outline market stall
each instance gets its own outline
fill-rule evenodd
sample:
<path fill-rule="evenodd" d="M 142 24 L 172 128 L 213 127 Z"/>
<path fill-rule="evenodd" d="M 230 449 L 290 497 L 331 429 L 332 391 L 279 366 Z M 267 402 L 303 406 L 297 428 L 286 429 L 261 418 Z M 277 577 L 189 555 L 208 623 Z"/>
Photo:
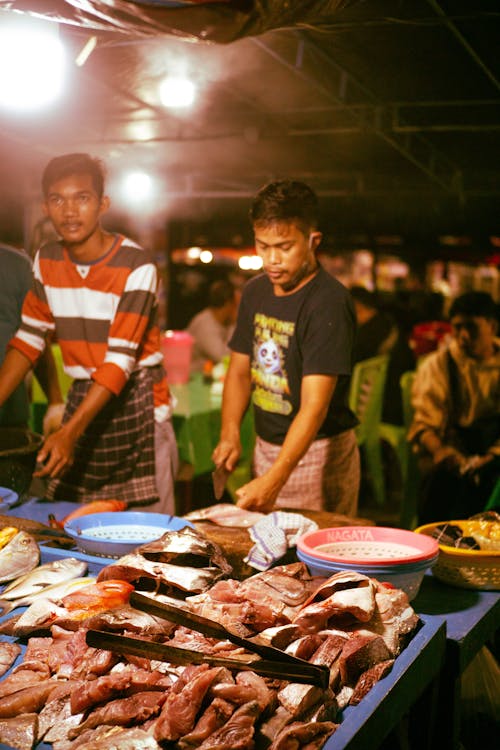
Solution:
<path fill-rule="evenodd" d="M 433 701 L 441 679 L 451 677 L 457 684 L 461 673 L 474 654 L 492 635 L 498 626 L 500 613 L 500 598 L 497 592 L 483 591 L 466 592 L 447 586 L 429 575 L 424 578 L 420 594 L 411 604 L 419 622 L 393 660 L 390 670 L 367 691 L 357 704 L 341 704 L 340 694 L 336 695 L 335 718 L 323 716 L 321 723 L 328 724 L 324 741 L 314 746 L 330 750 L 378 747 L 405 716 L 420 715 L 433 716 Z M 12 509 L 0 518 L 3 528 L 10 521 L 19 527 L 24 524 L 40 541 L 40 566 L 56 560 L 72 558 L 85 561 L 88 567 L 87 575 L 104 581 L 115 578 L 120 568 L 126 567 L 124 557 L 118 560 L 83 553 L 46 524 L 50 513 L 60 519 L 78 507 L 73 503 L 47 504 L 32 497 L 28 502 Z M 226 563 L 236 568 L 239 578 L 234 580 L 233 573 L 220 576 L 208 589 L 208 593 L 217 586 L 217 581 L 243 587 L 254 581 L 256 586 L 263 574 L 251 569 L 245 561 L 252 543 L 247 529 L 218 526 L 206 519 L 192 522 L 193 532 L 200 535 L 210 547 L 222 551 L 225 561 L 217 575 Z M 1 642 L 21 644 L 21 651 L 14 664 L 3 679 L 4 685 L 9 673 L 22 671 L 27 647 L 32 648 L 30 634 L 21 629 L 22 636 L 6 635 L 5 624 L 9 619 L 8 613 L 0 620 Z M 441 728 L 430 720 L 424 726 L 419 720 L 410 722 L 414 747 L 434 747 Z M 452 726 L 457 722 L 458 691 L 447 684 L 447 702 L 440 704 L 440 712 L 444 710 Z M 293 545 L 283 560 L 279 560 L 279 571 L 297 568 Z M 35 744 L 6 744 L 2 735 L 5 747 L 35 747 L 39 750 L 48 750 L 59 745 L 41 741 Z M 293 574 L 280 596 L 283 600 L 296 587 L 297 580 Z M 145 629 L 139 634 L 132 629 L 127 636 L 150 639 L 156 643 L 160 640 L 158 633 L 151 638 Z M 310 514 L 320 524 L 331 525 L 331 514 Z M 260 735 L 256 747 L 271 747 L 274 738 L 265 740 Z M 98 633 L 106 630 L 101 621 L 93 620 L 92 629 Z M 229 652 L 219 644 L 214 658 L 227 657 Z M 105 678 L 97 671 L 88 678 L 96 685 Z M 345 623 L 331 620 L 328 625 L 338 633 Z M 199 593 L 185 598 L 185 602 L 194 601 L 208 595 Z M 337 526 L 348 525 L 353 520 L 337 517 Z M 173 635 L 165 643 L 179 645 L 178 636 Z M 454 732 L 447 739 L 447 746 L 454 747 Z M 116 626 L 110 628 L 112 638 L 121 632 Z M 0 734 L 2 730 L 2 697 L 0 697 Z M 302 690 L 311 691 L 320 689 L 302 684 Z M 285 675 L 289 664 L 278 662 Z M 212 619 L 224 624 L 223 618 L 214 616 L 212 609 Z M 371 625 L 369 620 L 362 624 L 362 632 Z M 45 721 L 44 707 L 40 709 L 40 720 Z M 284 741 L 275 747 L 292 747 Z M 261 716 L 258 727 L 268 723 Z M 321 700 L 327 704 L 328 689 Z M 188 747 L 182 741 L 173 747 Z M 151 592 L 146 590 L 146 596 L 138 595 L 147 600 Z M 128 578 L 130 589 L 136 584 Z M 238 602 L 243 600 L 241 587 Z M 275 623 L 272 630 L 281 630 Z M 128 611 L 124 602 L 122 612 Z M 142 735 L 136 742 L 145 740 Z"/>

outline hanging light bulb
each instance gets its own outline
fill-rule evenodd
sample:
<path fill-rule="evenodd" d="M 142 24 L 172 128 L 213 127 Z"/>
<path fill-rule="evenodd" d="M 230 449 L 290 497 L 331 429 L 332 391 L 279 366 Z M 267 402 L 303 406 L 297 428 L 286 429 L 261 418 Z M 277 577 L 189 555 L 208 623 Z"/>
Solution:
<path fill-rule="evenodd" d="M 66 70 L 66 55 L 64 47 L 58 35 L 58 28 L 53 22 L 44 24 L 31 20 L 20 19 L 13 22 L 2 23 L 0 31 L 0 106 L 10 109 L 27 112 L 37 110 L 54 102 L 62 94 Z"/>
<path fill-rule="evenodd" d="M 196 88 L 192 81 L 184 77 L 179 77 L 169 76 L 162 81 L 159 91 L 162 104 L 167 107 L 172 108 L 181 108 L 191 106 L 194 101 L 196 92 Z"/>

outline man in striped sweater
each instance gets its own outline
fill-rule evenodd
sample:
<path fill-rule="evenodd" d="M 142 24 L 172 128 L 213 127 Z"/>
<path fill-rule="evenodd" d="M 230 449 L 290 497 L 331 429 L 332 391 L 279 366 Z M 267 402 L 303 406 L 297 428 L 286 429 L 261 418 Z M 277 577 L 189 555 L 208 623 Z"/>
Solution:
<path fill-rule="evenodd" d="M 133 505 L 144 505 L 146 510 L 175 513 L 173 485 L 177 464 L 177 450 L 171 422 L 171 402 L 164 369 L 157 321 L 157 272 L 154 262 L 143 249 L 126 237 L 106 231 L 101 225 L 101 218 L 110 205 L 104 190 L 104 171 L 100 162 L 86 154 L 67 154 L 50 160 L 42 177 L 45 214 L 50 218 L 60 239 L 43 246 L 35 256 L 33 285 L 24 302 L 21 326 L 10 342 L 8 352 L 0 371 L 0 406 L 35 364 L 43 351 L 48 336 L 55 336 L 60 346 L 66 373 L 74 379 L 61 428 L 47 438 L 38 456 L 41 467 L 36 475 L 49 478 L 46 499 L 78 500 L 82 502 L 106 498 L 117 498 Z"/>

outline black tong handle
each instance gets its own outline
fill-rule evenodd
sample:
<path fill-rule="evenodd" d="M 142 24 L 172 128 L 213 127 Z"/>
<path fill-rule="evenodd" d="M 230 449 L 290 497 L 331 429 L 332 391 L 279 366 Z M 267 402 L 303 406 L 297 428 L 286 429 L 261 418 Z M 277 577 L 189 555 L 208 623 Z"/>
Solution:
<path fill-rule="evenodd" d="M 306 668 L 301 665 L 296 665 L 294 670 L 291 665 L 270 660 L 256 659 L 252 661 L 244 661 L 205 654 L 200 652 L 153 642 L 139 638 L 110 633 L 91 629 L 86 632 L 86 643 L 90 646 L 119 653 L 127 653 L 142 657 L 183 665 L 205 663 L 231 669 L 251 671 L 271 678 L 305 684 L 311 684 L 324 689 L 328 688 L 329 674 L 327 669 L 306 663 Z"/>
<path fill-rule="evenodd" d="M 249 639 L 240 636 L 228 630 L 218 623 L 193 612 L 187 612 L 174 605 L 156 601 L 150 597 L 134 592 L 130 596 L 130 605 L 140 610 L 194 630 L 212 638 L 228 640 L 232 643 L 271 661 L 280 662 L 284 665 L 294 666 L 298 672 L 305 669 L 311 670 L 324 682 L 324 674 L 329 678 L 329 670 L 325 666 L 311 664 L 305 660 L 291 655 L 272 646 L 256 643 Z"/>

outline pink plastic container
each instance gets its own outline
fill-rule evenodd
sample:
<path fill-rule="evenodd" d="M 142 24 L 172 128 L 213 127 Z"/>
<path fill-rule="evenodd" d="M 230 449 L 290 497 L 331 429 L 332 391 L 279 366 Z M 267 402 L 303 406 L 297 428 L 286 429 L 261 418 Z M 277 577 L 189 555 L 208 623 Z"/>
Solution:
<path fill-rule="evenodd" d="M 167 379 L 170 384 L 183 384 L 189 382 L 191 359 L 194 338 L 187 331 L 167 330 L 161 341 L 164 358 L 164 362 L 167 373 Z"/>

